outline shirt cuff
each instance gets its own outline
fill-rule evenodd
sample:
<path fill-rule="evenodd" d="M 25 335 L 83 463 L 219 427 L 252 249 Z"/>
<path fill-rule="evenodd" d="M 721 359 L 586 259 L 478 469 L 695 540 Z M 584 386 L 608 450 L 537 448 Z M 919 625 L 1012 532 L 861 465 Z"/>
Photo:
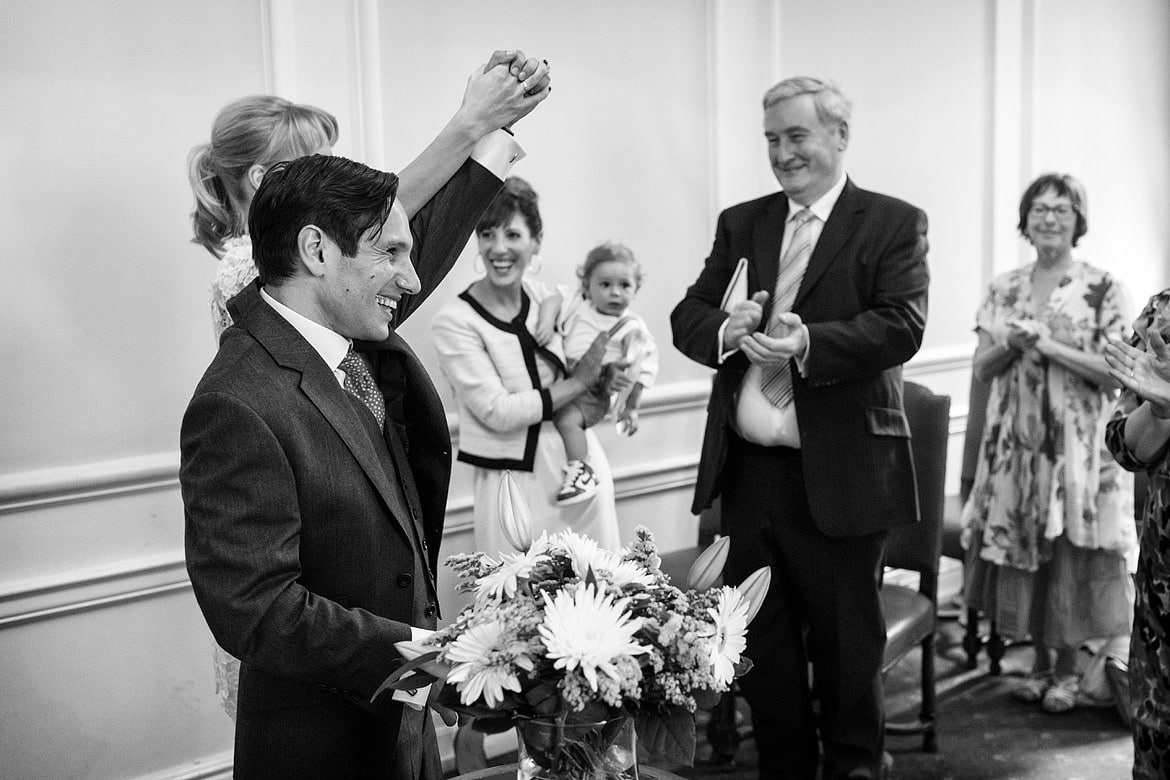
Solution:
<path fill-rule="evenodd" d="M 496 130 L 481 138 L 476 144 L 471 153 L 471 159 L 475 161 L 502 180 L 506 180 L 514 164 L 526 156 L 526 152 L 511 134 L 502 130 Z"/>
<path fill-rule="evenodd" d="M 735 348 L 723 352 L 722 347 L 724 334 L 730 318 L 726 318 L 717 331 L 717 364 L 720 365 L 729 357 L 739 350 Z"/>
<path fill-rule="evenodd" d="M 417 710 L 424 709 L 431 685 L 427 685 L 413 690 L 394 690 L 392 694 L 392 700 L 401 702 L 405 705 Z M 434 631 L 411 626 L 411 641 L 420 641 L 430 636 Z"/>
<path fill-rule="evenodd" d="M 801 324 L 800 328 L 804 331 L 805 346 L 802 354 L 793 356 L 800 374 L 803 377 L 807 377 L 807 365 L 811 346 L 811 342 L 807 325 Z"/>

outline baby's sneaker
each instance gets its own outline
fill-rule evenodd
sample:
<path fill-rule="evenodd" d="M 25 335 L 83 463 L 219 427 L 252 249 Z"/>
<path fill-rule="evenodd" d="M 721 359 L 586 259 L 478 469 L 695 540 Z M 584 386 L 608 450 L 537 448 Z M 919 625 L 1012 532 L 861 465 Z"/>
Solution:
<path fill-rule="evenodd" d="M 561 487 L 556 497 L 556 503 L 560 506 L 566 506 L 587 500 L 596 495 L 599 489 L 599 483 L 591 467 L 583 461 L 577 460 L 570 460 L 563 468 L 563 477 Z"/>

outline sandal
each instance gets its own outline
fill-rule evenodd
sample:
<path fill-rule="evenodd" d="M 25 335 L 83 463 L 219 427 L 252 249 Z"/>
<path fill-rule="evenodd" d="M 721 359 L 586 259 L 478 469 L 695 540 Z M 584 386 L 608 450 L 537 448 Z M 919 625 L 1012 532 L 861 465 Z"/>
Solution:
<path fill-rule="evenodd" d="M 1021 680 L 1018 686 L 1012 689 L 1011 693 L 1013 698 L 1020 702 L 1033 703 L 1041 702 L 1053 685 L 1051 674 L 1047 672 L 1031 674 Z"/>
<path fill-rule="evenodd" d="M 1084 696 L 1080 690 L 1079 679 L 1073 676 L 1058 679 L 1048 688 L 1043 697 L 1041 704 L 1042 709 L 1049 714 L 1060 714 L 1068 712 L 1075 708 Z"/>

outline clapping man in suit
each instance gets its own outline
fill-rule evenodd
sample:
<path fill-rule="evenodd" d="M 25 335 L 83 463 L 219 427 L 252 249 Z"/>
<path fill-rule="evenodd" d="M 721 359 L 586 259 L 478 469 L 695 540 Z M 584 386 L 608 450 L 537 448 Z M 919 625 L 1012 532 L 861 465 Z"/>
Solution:
<path fill-rule="evenodd" d="M 833 83 L 803 77 L 784 80 L 764 94 L 764 128 L 771 167 L 784 191 L 731 207 L 719 216 L 713 247 L 701 273 L 672 314 L 674 344 L 691 359 L 716 370 L 693 507 L 696 514 L 721 495 L 723 532 L 732 538 L 726 578 L 734 584 L 762 565 L 772 566 L 773 581 L 760 614 L 749 631 L 747 652 L 756 667 L 740 681 L 751 708 L 762 778 L 814 778 L 818 763 L 818 728 L 824 753 L 824 777 L 879 777 L 888 772 L 880 671 L 886 635 L 878 593 L 886 529 L 919 519 L 908 426 L 903 410 L 901 365 L 919 350 L 925 324 L 928 281 L 925 213 L 907 203 L 858 188 L 844 173 L 844 155 L 850 136 L 850 103 Z M 746 258 L 748 298 L 720 306 L 740 259 Z M 819 700 L 819 722 L 814 719 L 813 698 Z M 810 691 L 808 663 L 812 662 L 814 683 Z"/>
<path fill-rule="evenodd" d="M 249 226 L 259 279 L 228 304 L 235 323 L 222 337 L 218 353 L 197 388 L 182 422 L 180 475 L 186 518 L 187 563 L 195 595 L 217 641 L 242 660 L 235 740 L 235 777 L 339 777 L 441 778 L 442 772 L 430 713 L 417 701 L 405 704 L 379 689 L 402 661 L 393 644 L 436 626 L 435 574 L 450 472 L 450 440 L 442 404 L 424 368 L 395 330 L 434 290 L 458 257 L 482 212 L 498 192 L 520 150 L 510 136 L 497 130 L 485 136 L 457 173 L 410 222 L 396 197 L 398 178 L 340 157 L 313 156 L 275 165 L 266 174 L 250 207 Z M 505 64 L 495 72 L 516 82 L 501 113 L 506 127 L 548 95 L 547 69 L 525 84 L 511 77 Z"/>

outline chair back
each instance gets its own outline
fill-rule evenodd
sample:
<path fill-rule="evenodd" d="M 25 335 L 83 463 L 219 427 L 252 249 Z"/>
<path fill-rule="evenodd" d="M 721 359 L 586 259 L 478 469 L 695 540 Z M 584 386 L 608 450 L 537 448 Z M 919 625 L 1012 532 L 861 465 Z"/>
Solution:
<path fill-rule="evenodd" d="M 986 419 L 986 411 L 991 385 L 990 381 L 980 380 L 972 369 L 968 398 L 968 408 L 960 477 L 960 502 L 965 503 L 972 489 L 978 464 L 983 431 Z"/>
<path fill-rule="evenodd" d="M 911 432 L 911 442 L 921 518 L 919 523 L 893 528 L 887 536 L 884 565 L 918 572 L 923 575 L 920 591 L 926 594 L 928 586 L 932 599 L 938 572 L 944 514 L 947 449 L 949 430 L 950 396 L 935 394 L 921 384 L 904 382 L 905 409 Z"/>

